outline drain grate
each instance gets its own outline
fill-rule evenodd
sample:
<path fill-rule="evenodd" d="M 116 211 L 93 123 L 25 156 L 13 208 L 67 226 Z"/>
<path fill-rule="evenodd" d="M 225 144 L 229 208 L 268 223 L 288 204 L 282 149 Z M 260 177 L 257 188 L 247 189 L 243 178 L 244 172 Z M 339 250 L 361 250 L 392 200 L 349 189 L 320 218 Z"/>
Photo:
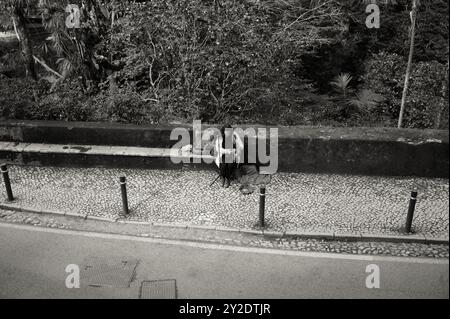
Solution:
<path fill-rule="evenodd" d="M 176 280 L 172 279 L 166 280 L 143 281 L 141 285 L 140 294 L 140 299 L 176 299 L 177 297 L 176 284 Z"/>
<path fill-rule="evenodd" d="M 80 273 L 80 279 L 81 283 L 91 286 L 98 287 L 113 287 L 124 288 L 129 287 L 134 275 L 137 264 L 139 260 L 136 259 L 113 257 L 106 258 L 92 257 L 88 257 L 83 262 Z"/>

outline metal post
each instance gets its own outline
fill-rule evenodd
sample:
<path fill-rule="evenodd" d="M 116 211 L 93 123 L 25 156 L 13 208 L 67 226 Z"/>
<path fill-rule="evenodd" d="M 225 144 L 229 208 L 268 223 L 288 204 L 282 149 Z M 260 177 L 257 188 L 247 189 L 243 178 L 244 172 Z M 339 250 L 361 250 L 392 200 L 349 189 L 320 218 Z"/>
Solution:
<path fill-rule="evenodd" d="M 417 196 L 418 192 L 416 191 L 412 191 L 411 194 L 408 211 L 405 227 L 405 231 L 408 233 L 410 233 L 412 224 L 415 207 L 417 199 Z"/>
<path fill-rule="evenodd" d="M 6 164 L 2 164 L 1 166 L 1 170 L 6 189 L 8 201 L 13 201 L 14 199 L 11 186 L 10 180 L 8 172 L 7 165 Z"/>
<path fill-rule="evenodd" d="M 259 211 L 259 225 L 260 227 L 264 227 L 265 225 L 264 219 L 265 209 L 265 186 L 261 186 L 263 187 L 260 187 L 260 192 Z"/>
<path fill-rule="evenodd" d="M 126 185 L 126 180 L 125 176 L 121 176 L 120 178 L 121 192 L 122 196 L 123 210 L 125 214 L 125 215 L 129 214 L 128 203 Z"/>

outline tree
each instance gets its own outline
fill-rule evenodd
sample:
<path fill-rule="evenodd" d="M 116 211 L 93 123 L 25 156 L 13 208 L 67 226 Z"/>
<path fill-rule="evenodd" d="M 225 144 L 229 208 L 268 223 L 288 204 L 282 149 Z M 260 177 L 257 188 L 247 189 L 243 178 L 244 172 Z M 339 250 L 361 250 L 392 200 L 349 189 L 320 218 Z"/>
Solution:
<path fill-rule="evenodd" d="M 446 42 L 448 35 L 448 0 L 416 1 L 419 12 L 414 25 L 415 32 L 411 40 L 409 12 L 412 0 L 378 1 L 382 14 L 382 28 L 367 29 L 365 7 L 370 0 L 162 0 L 143 1 L 87 0 L 22 0 L 25 19 L 40 12 L 44 29 L 30 27 L 33 47 L 28 45 L 34 55 L 37 74 L 50 83 L 27 81 L 27 85 L 34 86 L 39 95 L 34 99 L 36 114 L 29 118 L 82 119 L 95 115 L 94 120 L 152 123 L 160 121 L 189 121 L 194 118 L 210 122 L 230 122 L 294 125 L 363 125 L 362 116 L 373 119 L 374 125 L 397 126 L 403 91 L 403 127 L 427 128 L 446 125 L 448 81 L 443 76 L 447 61 Z M 23 64 L 19 49 L 27 42 L 4 45 L 4 37 L 0 41 L 0 72 L 11 77 L 11 81 L 26 82 L 17 76 L 23 73 Z M 65 11 L 67 3 L 77 5 L 80 10 L 80 28 L 72 28 L 65 23 L 69 13 Z M 11 15 L 0 9 L 0 29 L 15 37 Z M 343 73 L 352 74 L 350 87 L 344 77 L 336 84 L 347 97 L 330 94 L 334 76 Z M 76 116 L 70 110 L 89 110 L 88 115 Z M 14 88 L 3 81 L 3 95 Z M 26 101 L 17 107 L 29 111 Z M 408 53 L 415 58 L 408 66 Z M 0 4 L 21 1 L 0 0 Z M 384 95 L 380 101 L 377 94 Z"/>
<path fill-rule="evenodd" d="M 33 55 L 33 49 L 30 38 L 29 31 L 26 24 L 25 13 L 27 9 L 36 3 L 32 0 L 7 0 L 5 1 L 0 1 L 0 4 L 7 8 L 7 11 L 12 19 L 15 32 L 20 44 L 22 55 L 25 65 L 27 76 L 34 80 L 37 80 L 37 75 L 36 73 Z"/>
<path fill-rule="evenodd" d="M 306 54 L 313 54 L 321 48 L 340 41 L 339 35 L 346 31 L 340 1 L 328 0 L 313 1 L 305 0 L 271 1 L 193 0 L 178 2 L 166 0 L 157 0 L 149 2 L 129 5 L 123 16 L 116 21 L 112 37 L 114 41 L 107 46 L 115 58 L 124 64 L 123 68 L 112 75 L 120 86 L 131 84 L 150 103 L 166 106 L 181 118 L 197 118 L 217 122 L 230 118 L 235 118 L 251 112 L 258 114 L 266 112 L 272 114 L 284 113 L 281 108 L 296 108 L 294 101 L 298 101 L 305 97 L 302 91 L 310 88 L 301 75 L 304 62 L 301 58 Z"/>
<path fill-rule="evenodd" d="M 60 73 L 66 78 L 72 75 L 80 80 L 80 84 L 84 91 L 91 91 L 101 80 L 104 76 L 104 68 L 109 66 L 107 58 L 97 55 L 96 46 L 107 35 L 109 24 L 109 14 L 105 7 L 101 6 L 98 0 L 76 0 L 72 1 L 80 10 L 80 28 L 71 28 L 66 25 L 67 14 L 64 7 L 59 0 L 40 0 L 39 7 L 42 12 L 43 22 L 44 26 L 51 34 L 50 38 L 58 58 L 58 65 Z"/>
<path fill-rule="evenodd" d="M 406 71 L 405 80 L 402 97 L 399 116 L 398 123 L 398 128 L 401 128 L 403 123 L 403 119 L 405 107 L 406 99 L 410 77 L 411 67 L 414 49 L 414 42 L 415 34 L 417 7 L 417 0 L 412 0 L 412 9 L 410 13 L 411 20 L 410 43 L 410 47 L 409 51 L 408 62 Z"/>

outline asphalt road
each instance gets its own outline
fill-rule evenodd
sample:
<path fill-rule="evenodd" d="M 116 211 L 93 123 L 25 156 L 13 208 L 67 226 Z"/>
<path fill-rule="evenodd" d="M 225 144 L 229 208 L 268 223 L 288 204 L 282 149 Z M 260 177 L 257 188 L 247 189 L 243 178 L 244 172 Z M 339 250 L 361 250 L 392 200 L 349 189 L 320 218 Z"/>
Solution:
<path fill-rule="evenodd" d="M 256 248 L 249 248 L 125 236 L 51 229 L 20 225 L 0 224 L 0 298 L 138 298 L 140 284 L 143 280 L 176 279 L 179 298 L 364 298 L 449 298 L 449 260 L 366 256 L 298 252 Z M 125 256 L 139 259 L 135 277 L 129 288 L 88 287 L 82 283 L 80 288 L 67 289 L 65 283 L 67 274 L 65 270 L 68 264 L 81 264 L 84 259 L 91 256 L 104 257 Z M 366 284 L 366 266 L 376 264 L 380 270 L 380 288 L 367 289 Z"/>

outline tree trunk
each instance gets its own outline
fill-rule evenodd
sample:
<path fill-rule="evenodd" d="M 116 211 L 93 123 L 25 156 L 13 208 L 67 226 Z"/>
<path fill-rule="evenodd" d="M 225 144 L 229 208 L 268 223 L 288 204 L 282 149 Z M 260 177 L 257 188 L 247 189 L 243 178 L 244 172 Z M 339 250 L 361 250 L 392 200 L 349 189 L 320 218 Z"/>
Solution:
<path fill-rule="evenodd" d="M 35 82 L 37 79 L 37 75 L 35 70 L 35 66 L 32 47 L 23 11 L 19 8 L 14 8 L 12 14 L 13 21 L 16 29 L 17 35 L 19 39 L 20 44 L 23 58 L 25 63 L 26 71 L 27 76 L 31 77 Z"/>
<path fill-rule="evenodd" d="M 407 67 L 404 86 L 402 97 L 399 117 L 398 124 L 398 128 L 402 127 L 404 113 L 407 93 L 409 82 L 411 68 L 414 48 L 416 18 L 417 4 L 416 0 L 413 0 L 412 6 L 411 17 L 411 34 L 410 47 Z"/>
<path fill-rule="evenodd" d="M 102 67 L 94 55 L 95 47 L 99 40 L 101 35 L 106 33 L 106 28 L 105 23 L 106 18 L 104 17 L 99 4 L 97 0 L 82 0 L 81 21 L 83 23 L 88 23 L 93 25 L 93 27 L 78 29 L 80 30 L 75 30 L 76 43 L 81 66 L 80 73 L 82 86 L 83 90 L 90 91 L 93 87 L 94 84 L 98 83 L 103 73 Z"/>

